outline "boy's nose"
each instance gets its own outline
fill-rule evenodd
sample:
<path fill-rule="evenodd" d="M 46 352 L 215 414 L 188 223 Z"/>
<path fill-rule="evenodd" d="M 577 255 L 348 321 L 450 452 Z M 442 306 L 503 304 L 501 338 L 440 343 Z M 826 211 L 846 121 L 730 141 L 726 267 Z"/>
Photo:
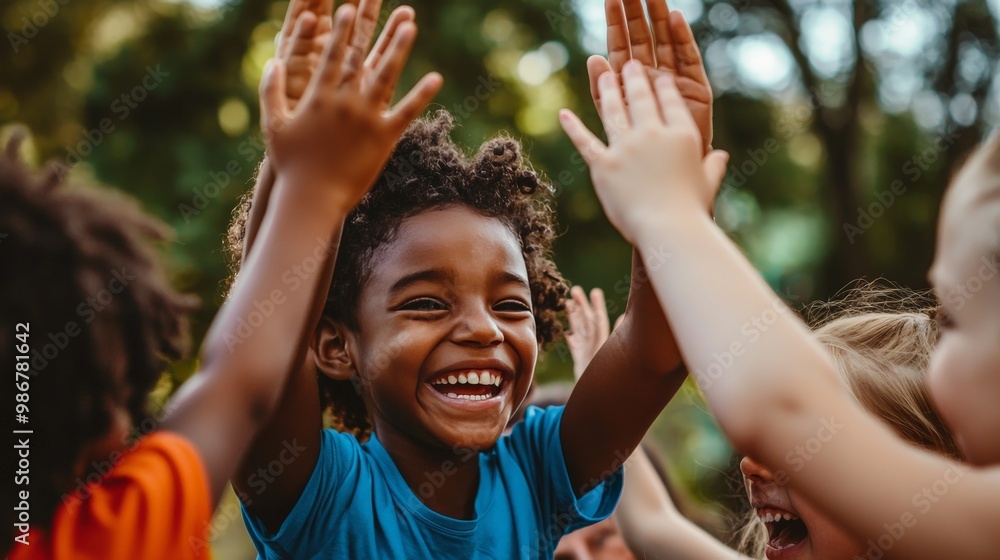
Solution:
<path fill-rule="evenodd" d="M 740 468 L 743 474 L 747 478 L 756 477 L 764 481 L 771 481 L 774 479 L 773 474 L 767 467 L 758 463 L 746 455 L 740 462 Z"/>
<path fill-rule="evenodd" d="M 503 342 L 504 337 L 499 325 L 488 309 L 477 308 L 468 310 L 461 318 L 459 323 L 454 332 L 456 341 L 463 344 L 473 344 L 481 346 L 493 346 Z"/>

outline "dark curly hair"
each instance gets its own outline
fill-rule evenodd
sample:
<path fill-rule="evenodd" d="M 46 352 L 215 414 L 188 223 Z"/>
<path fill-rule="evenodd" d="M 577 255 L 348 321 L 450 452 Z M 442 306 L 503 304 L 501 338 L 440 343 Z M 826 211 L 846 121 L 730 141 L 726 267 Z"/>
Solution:
<path fill-rule="evenodd" d="M 0 158 L 0 363 L 11 370 L 19 363 L 30 363 L 28 374 L 29 413 L 27 425 L 15 424 L 13 429 L 32 429 L 30 470 L 31 524 L 48 528 L 62 497 L 73 489 L 73 469 L 84 446 L 105 436 L 112 425 L 113 406 L 122 405 L 136 422 L 145 417 L 147 397 L 170 360 L 180 358 L 188 348 L 187 317 L 197 302 L 177 294 L 170 286 L 148 241 L 165 239 L 167 229 L 141 212 L 133 200 L 79 185 L 65 188 L 57 171 L 41 174 L 33 172 L 16 156 L 23 132 L 18 131 Z M 4 536 L 11 535 L 12 524 L 4 522 Z"/>
<path fill-rule="evenodd" d="M 568 287 L 552 259 L 552 244 L 556 234 L 551 203 L 555 189 L 531 169 L 522 156 L 520 144 L 509 136 L 500 135 L 484 143 L 473 158 L 468 158 L 449 137 L 455 120 L 443 109 L 433 116 L 416 120 L 403 135 L 373 187 L 346 219 L 335 267 L 336 272 L 328 294 L 324 315 L 353 329 L 358 329 L 356 309 L 361 289 L 372 272 L 374 257 L 379 248 L 392 241 L 404 219 L 429 210 L 454 205 L 465 206 L 505 224 L 518 238 L 525 261 L 532 295 L 538 343 L 543 347 L 563 334 L 559 316 Z M 365 439 L 371 428 L 370 420 L 357 388 L 350 382 L 332 380 L 319 374 L 321 408 L 331 416 L 334 427 Z M 248 193 L 236 209 L 227 240 L 234 276 L 238 268 L 252 193 Z"/>

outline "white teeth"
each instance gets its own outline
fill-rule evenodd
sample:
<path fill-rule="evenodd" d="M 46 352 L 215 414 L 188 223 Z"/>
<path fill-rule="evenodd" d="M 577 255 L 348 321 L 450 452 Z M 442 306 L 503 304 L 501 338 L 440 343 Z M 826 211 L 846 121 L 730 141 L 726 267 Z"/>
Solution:
<path fill-rule="evenodd" d="M 467 377 L 463 374 L 459 374 L 458 379 L 459 383 L 462 384 L 466 384 L 468 381 Z"/>
<path fill-rule="evenodd" d="M 764 522 L 772 522 L 774 521 L 773 516 L 770 512 L 765 515 Z"/>
<path fill-rule="evenodd" d="M 498 387 L 500 386 L 502 378 L 500 376 L 496 376 L 494 379 L 494 385 Z"/>
<path fill-rule="evenodd" d="M 468 376 L 468 380 L 469 384 L 479 384 L 479 375 L 475 372 L 470 372 Z"/>
<path fill-rule="evenodd" d="M 475 401 L 479 401 L 487 399 L 491 397 L 484 395 L 462 395 L 454 393 L 447 393 L 447 396 L 451 398 L 466 400 Z"/>
<path fill-rule="evenodd" d="M 485 371 L 480 374 L 479 379 L 479 383 L 482 385 L 492 385 L 492 376 L 489 371 Z"/>
<path fill-rule="evenodd" d="M 457 377 L 453 375 L 449 375 L 447 379 L 447 383 L 451 384 L 455 384 L 459 382 Z"/>

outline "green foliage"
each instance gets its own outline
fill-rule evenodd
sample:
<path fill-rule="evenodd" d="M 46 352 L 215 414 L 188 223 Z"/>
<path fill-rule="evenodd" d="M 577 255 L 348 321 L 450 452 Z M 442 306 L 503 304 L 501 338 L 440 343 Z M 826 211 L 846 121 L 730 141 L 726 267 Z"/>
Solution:
<path fill-rule="evenodd" d="M 925 286 L 940 195 L 956 163 L 979 141 L 996 100 L 997 24 L 984 0 L 949 0 L 931 3 L 867 0 L 836 4 L 851 35 L 836 68 L 810 50 L 810 20 L 825 3 L 802 0 L 706 0 L 694 27 L 716 89 L 716 146 L 732 152 L 730 172 L 716 208 L 717 220 L 735 236 L 774 287 L 794 304 L 827 297 L 857 276 L 884 277 L 917 288 Z M 256 87 L 287 4 L 268 0 L 231 0 L 213 11 L 164 0 L 7 0 L 0 9 L 6 42 L 0 50 L 0 127 L 18 121 L 32 128 L 34 155 L 130 193 L 178 233 L 166 250 L 177 286 L 203 299 L 192 334 L 200 340 L 219 305 L 227 271 L 221 240 L 236 201 L 250 186 L 263 150 L 257 125 Z M 421 34 L 400 88 L 432 69 L 442 72 L 446 85 L 435 101 L 458 117 L 457 140 L 471 150 L 497 131 L 507 131 L 524 140 L 531 162 L 557 185 L 562 236 L 557 247 L 557 262 L 573 283 L 605 289 L 613 318 L 625 310 L 631 250 L 604 219 L 582 163 L 558 127 L 556 112 L 561 106 L 575 109 L 597 130 L 586 74 L 581 25 L 569 0 L 528 0 L 496 4 L 456 0 L 414 1 Z M 681 467 L 685 481 L 709 475 L 718 495 L 725 483 L 713 469 L 725 463 L 726 447 L 706 424 L 697 396 L 689 391 L 672 405 L 656 432 L 687 448 L 710 449 L 706 468 Z M 740 40 L 776 37 L 793 69 L 778 85 L 761 85 L 737 67 Z M 919 53 L 895 52 L 884 44 L 912 19 L 922 17 L 925 44 Z M 557 347 L 539 365 L 539 379 L 570 378 L 569 352 Z M 185 378 L 195 365 L 188 361 L 171 369 L 176 381 Z M 902 103 L 896 84 L 914 83 Z"/>

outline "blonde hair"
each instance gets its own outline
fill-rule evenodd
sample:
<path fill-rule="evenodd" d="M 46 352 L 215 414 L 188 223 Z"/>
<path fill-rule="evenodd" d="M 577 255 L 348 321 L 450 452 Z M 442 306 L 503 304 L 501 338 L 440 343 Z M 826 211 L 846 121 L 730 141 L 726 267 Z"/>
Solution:
<path fill-rule="evenodd" d="M 813 321 L 815 334 L 830 352 L 840 373 L 857 402 L 871 414 L 881 420 L 901 437 L 912 444 L 957 460 L 964 459 L 952 435 L 934 409 L 925 383 L 931 353 L 939 338 L 936 310 L 930 296 L 905 291 L 898 288 L 879 288 L 871 284 L 859 284 L 837 302 L 812 307 L 811 314 L 820 318 Z M 751 557 L 762 558 L 768 536 L 765 526 L 751 510 L 734 540 L 738 549 Z"/>

